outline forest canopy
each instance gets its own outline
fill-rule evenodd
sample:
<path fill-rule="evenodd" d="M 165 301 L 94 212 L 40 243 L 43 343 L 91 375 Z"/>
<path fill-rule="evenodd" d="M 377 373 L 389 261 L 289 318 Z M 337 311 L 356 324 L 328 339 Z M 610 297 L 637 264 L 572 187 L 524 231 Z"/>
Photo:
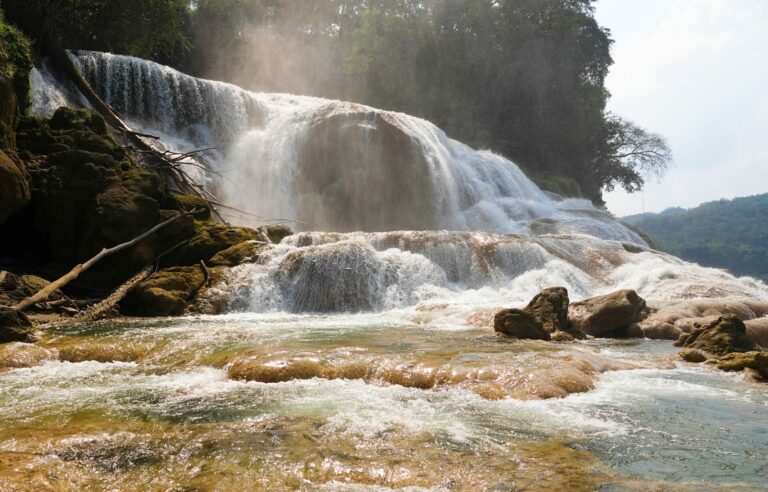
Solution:
<path fill-rule="evenodd" d="M 385 109 L 406 112 L 432 121 L 453 137 L 479 148 L 489 148 L 514 160 L 545 187 L 568 194 L 582 194 L 601 204 L 602 192 L 619 186 L 631 192 L 641 189 L 647 177 L 664 172 L 672 157 L 664 139 L 606 111 L 609 95 L 604 82 L 612 63 L 610 31 L 595 22 L 593 0 L 130 0 L 0 0 L 9 20 L 20 26 L 34 41 L 53 34 L 66 48 L 108 51 L 155 60 L 194 75 L 231 82 L 252 90 L 298 93 L 354 101 Z"/>

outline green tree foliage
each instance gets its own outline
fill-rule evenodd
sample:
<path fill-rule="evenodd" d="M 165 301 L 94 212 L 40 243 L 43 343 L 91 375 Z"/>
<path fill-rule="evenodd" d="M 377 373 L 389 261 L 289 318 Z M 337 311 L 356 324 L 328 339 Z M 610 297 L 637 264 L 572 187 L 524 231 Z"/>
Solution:
<path fill-rule="evenodd" d="M 602 190 L 620 186 L 632 192 L 641 188 L 647 175 L 661 173 L 670 161 L 670 152 L 661 138 L 605 111 L 609 94 L 603 85 L 612 61 L 610 33 L 594 20 L 594 0 L 73 0 L 0 0 L 14 19 L 33 31 L 56 26 L 66 46 L 124 53 L 164 62 L 194 75 L 228 81 L 253 90 L 288 92 L 349 100 L 421 116 L 434 122 L 451 136 L 481 148 L 489 148 L 512 158 L 546 185 L 555 176 L 567 176 L 572 184 L 558 189 L 576 189 L 600 203 Z"/>
<path fill-rule="evenodd" d="M 669 209 L 659 214 L 644 214 L 627 217 L 622 219 L 641 228 L 652 236 L 661 250 L 666 251 L 687 260 L 707 266 L 725 268 L 736 274 L 753 276 L 768 281 L 768 194 L 706 203 L 698 207 L 688 210 L 677 208 Z"/>
<path fill-rule="evenodd" d="M 190 18 L 188 0 L 2 0 L 1 4 L 9 19 L 24 29 L 33 40 L 40 39 L 47 32 L 54 32 L 65 47 L 76 49 L 86 49 L 127 54 L 171 64 L 183 57 L 190 47 L 187 36 Z"/>
<path fill-rule="evenodd" d="M 29 104 L 30 81 L 28 76 L 32 66 L 29 41 L 19 30 L 9 25 L 5 22 L 2 10 L 0 10 L 0 74 L 11 82 L 18 99 L 19 108 L 23 112 Z"/>

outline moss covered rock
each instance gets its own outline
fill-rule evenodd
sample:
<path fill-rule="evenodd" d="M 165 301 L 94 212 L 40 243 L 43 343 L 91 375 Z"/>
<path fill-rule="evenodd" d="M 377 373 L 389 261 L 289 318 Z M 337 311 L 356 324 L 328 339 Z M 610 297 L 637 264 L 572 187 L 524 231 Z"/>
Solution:
<path fill-rule="evenodd" d="M 724 315 L 710 323 L 695 330 L 689 334 L 682 334 L 676 345 L 684 347 L 697 349 L 714 355 L 721 356 L 732 353 L 756 351 L 758 347 L 747 337 L 745 324 L 738 318 L 732 315 Z"/>
<path fill-rule="evenodd" d="M 26 342 L 31 341 L 31 335 L 33 327 L 31 322 L 23 312 L 10 308 L 0 306 L 0 343 L 19 342 Z"/>
<path fill-rule="evenodd" d="M 721 357 L 718 362 L 718 368 L 725 371 L 741 371 L 745 369 L 749 369 L 754 370 L 759 380 L 768 381 L 768 352 L 764 351 L 749 351 L 751 352 L 733 353 Z"/>
<path fill-rule="evenodd" d="M 187 212 L 194 212 L 195 219 L 204 221 L 206 220 L 210 220 L 212 216 L 212 211 L 210 203 L 205 199 L 192 195 L 173 193 L 172 195 L 173 199 L 177 204 L 177 209 Z"/>
<path fill-rule="evenodd" d="M 20 112 L 25 113 L 30 103 L 30 87 L 29 74 L 33 67 L 29 40 L 19 30 L 5 22 L 2 15 L 2 10 L 0 10 L 0 75 L 8 79 L 13 87 Z"/>
<path fill-rule="evenodd" d="M 263 238 L 262 234 L 257 230 L 241 227 L 232 227 L 211 221 L 195 221 L 194 228 L 194 234 L 191 238 L 170 260 L 179 265 L 190 265 L 197 264 L 202 260 L 206 262 L 218 253 L 238 244 L 251 240 L 259 240 Z"/>
<path fill-rule="evenodd" d="M 700 363 L 706 361 L 707 359 L 706 355 L 701 351 L 696 349 L 690 348 L 685 348 L 679 352 L 679 356 L 684 360 L 688 362 L 695 363 Z"/>
<path fill-rule="evenodd" d="M 177 316 L 185 313 L 199 291 L 205 285 L 205 276 L 203 270 L 198 266 L 190 266 L 186 267 L 173 267 L 158 271 L 150 278 L 135 288 L 131 292 L 121 303 L 121 312 L 128 315 L 149 317 L 160 316 Z"/>
<path fill-rule="evenodd" d="M 231 267 L 246 263 L 254 263 L 259 261 L 263 253 L 270 248 L 263 241 L 253 240 L 249 240 L 234 245 L 214 255 L 207 263 L 212 266 L 220 266 Z"/>
<path fill-rule="evenodd" d="M 63 107 L 55 111 L 50 121 L 50 127 L 54 130 L 89 130 L 97 134 L 103 136 L 107 134 L 107 129 L 105 121 L 100 115 L 88 110 Z"/>

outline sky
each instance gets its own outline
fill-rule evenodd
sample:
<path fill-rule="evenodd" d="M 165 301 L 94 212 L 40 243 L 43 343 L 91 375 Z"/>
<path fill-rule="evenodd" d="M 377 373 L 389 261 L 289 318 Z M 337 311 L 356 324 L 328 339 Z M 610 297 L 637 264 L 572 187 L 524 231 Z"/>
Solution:
<path fill-rule="evenodd" d="M 597 0 L 596 16 L 599 23 L 610 30 L 614 43 L 612 53 L 615 62 L 606 84 L 612 95 L 608 109 L 667 139 L 674 155 L 673 166 L 660 182 L 653 178 L 648 181 L 645 191 L 632 194 L 617 190 L 605 196 L 609 210 L 620 216 L 644 212 L 658 212 L 673 206 L 689 208 L 708 201 L 768 192 L 768 0 Z"/>

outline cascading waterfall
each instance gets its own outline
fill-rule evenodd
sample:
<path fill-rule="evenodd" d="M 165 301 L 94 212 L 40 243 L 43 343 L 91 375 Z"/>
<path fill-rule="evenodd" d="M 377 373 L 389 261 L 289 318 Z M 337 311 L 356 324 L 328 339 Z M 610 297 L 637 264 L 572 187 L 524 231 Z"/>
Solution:
<path fill-rule="evenodd" d="M 205 181 L 212 191 L 233 205 L 262 218 L 293 220 L 299 230 L 338 231 L 297 234 L 275 247 L 263 264 L 242 266 L 229 276 L 231 310 L 308 312 L 379 311 L 433 302 L 490 306 L 524 302 L 543 287 L 565 285 L 577 299 L 619 288 L 636 288 L 641 295 L 658 300 L 736 296 L 768 300 L 767 286 L 751 279 L 739 279 L 718 270 L 701 268 L 649 249 L 643 238 L 584 200 L 551 198 L 532 183 L 514 163 L 488 151 L 477 151 L 449 138 L 431 123 L 405 114 L 382 111 L 356 104 L 293 95 L 253 93 L 225 83 L 197 79 L 145 60 L 96 52 L 81 52 L 71 56 L 102 97 L 143 132 L 161 134 L 166 142 L 183 151 L 204 147 L 218 148 L 206 164 L 224 178 Z M 35 100 L 41 113 L 64 97 L 45 71 L 35 74 Z"/>
<path fill-rule="evenodd" d="M 581 233 L 603 238 L 646 244 L 639 236 L 582 200 L 554 201 L 533 184 L 514 163 L 490 152 L 474 150 L 450 138 L 431 123 L 404 114 L 381 111 L 359 105 L 308 97 L 247 92 L 233 85 L 193 78 L 151 62 L 129 57 L 83 51 L 73 58 L 102 97 L 121 113 L 147 131 L 173 136 L 184 149 L 215 146 L 220 153 L 210 165 L 224 177 L 214 188 L 230 204 L 264 218 L 295 220 L 301 230 L 354 231 L 420 230 L 437 229 L 512 232 Z"/>

